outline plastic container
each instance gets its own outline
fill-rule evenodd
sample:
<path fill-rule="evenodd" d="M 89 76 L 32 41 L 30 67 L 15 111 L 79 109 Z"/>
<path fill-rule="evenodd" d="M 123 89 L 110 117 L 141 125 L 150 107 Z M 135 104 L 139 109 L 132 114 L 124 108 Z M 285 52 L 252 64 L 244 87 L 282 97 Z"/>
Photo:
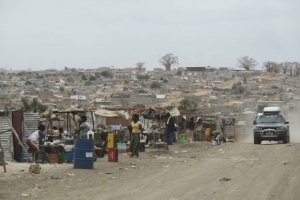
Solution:
<path fill-rule="evenodd" d="M 58 163 L 59 159 L 58 158 L 58 154 L 56 153 L 49 153 L 48 156 L 48 163 L 53 164 L 54 163 Z"/>
<path fill-rule="evenodd" d="M 118 162 L 118 149 L 114 148 L 110 149 L 108 149 L 108 162 Z"/>
<path fill-rule="evenodd" d="M 73 162 L 74 154 L 73 152 L 67 152 L 66 161 L 66 162 L 71 163 Z"/>
<path fill-rule="evenodd" d="M 126 151 L 126 143 L 117 143 L 117 148 L 119 153 L 125 153 Z"/>
<path fill-rule="evenodd" d="M 87 134 L 87 139 L 91 139 L 94 140 L 94 132 L 92 131 L 88 131 Z"/>
<path fill-rule="evenodd" d="M 82 139 L 78 139 L 75 141 L 74 152 L 74 168 L 85 169 L 93 169 L 94 155 L 94 140 Z"/>
<path fill-rule="evenodd" d="M 117 148 L 117 135 L 114 133 L 109 133 L 107 138 L 108 140 L 107 147 L 111 149 L 116 148 Z"/>
<path fill-rule="evenodd" d="M 178 143 L 185 143 L 185 135 L 183 134 L 179 134 L 178 137 Z"/>
<path fill-rule="evenodd" d="M 66 160 L 67 154 L 65 152 L 61 152 L 59 153 L 58 154 L 58 163 L 60 163 L 60 164 L 65 162 Z"/>
<path fill-rule="evenodd" d="M 213 129 L 209 128 L 206 128 L 205 131 L 206 140 L 209 141 L 211 141 L 211 136 L 212 132 L 210 131 Z"/>

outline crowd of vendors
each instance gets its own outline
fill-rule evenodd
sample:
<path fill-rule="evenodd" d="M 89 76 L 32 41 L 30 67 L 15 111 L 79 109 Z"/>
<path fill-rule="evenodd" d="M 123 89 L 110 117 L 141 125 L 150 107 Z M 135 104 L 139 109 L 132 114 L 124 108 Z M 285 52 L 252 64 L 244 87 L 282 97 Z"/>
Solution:
<path fill-rule="evenodd" d="M 167 150 L 169 145 L 171 145 L 179 141 L 179 135 L 183 135 L 185 141 L 189 142 L 197 140 L 205 140 L 218 139 L 223 138 L 220 141 L 226 142 L 226 137 L 225 133 L 226 121 L 224 117 L 213 117 L 214 121 L 202 115 L 200 116 L 191 115 L 187 117 L 186 115 L 173 115 L 169 111 L 165 115 L 161 115 L 158 117 L 154 115 L 145 115 L 137 113 L 133 113 L 132 117 L 128 121 L 127 126 L 117 126 L 117 129 L 110 126 L 99 125 L 95 128 L 89 123 L 86 115 L 81 115 L 80 118 L 79 127 L 72 133 L 64 131 L 63 127 L 58 127 L 54 126 L 48 129 L 42 124 L 38 126 L 36 131 L 35 131 L 27 138 L 26 143 L 29 148 L 29 152 L 32 153 L 32 158 L 36 163 L 41 152 L 43 149 L 43 156 L 47 157 L 47 153 L 57 153 L 64 154 L 73 151 L 73 147 L 74 141 L 78 138 L 82 139 L 93 140 L 95 145 L 95 149 L 100 150 L 94 154 L 98 157 L 102 157 L 108 153 L 107 142 L 108 133 L 114 132 L 117 136 L 118 142 L 125 143 L 129 147 L 130 157 L 139 157 L 139 152 L 141 148 L 141 140 L 144 146 L 154 147 L 156 143 L 164 143 Z M 62 162 L 73 161 L 67 159 L 65 156 L 58 161 Z"/>

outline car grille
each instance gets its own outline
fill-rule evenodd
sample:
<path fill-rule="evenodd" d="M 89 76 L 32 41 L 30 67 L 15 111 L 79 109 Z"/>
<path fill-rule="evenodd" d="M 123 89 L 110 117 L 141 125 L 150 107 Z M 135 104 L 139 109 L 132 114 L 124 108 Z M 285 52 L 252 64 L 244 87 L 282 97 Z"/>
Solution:
<path fill-rule="evenodd" d="M 272 130 L 270 129 L 274 130 L 278 130 L 280 128 L 278 127 L 271 127 L 273 128 L 267 127 L 263 127 L 262 130 L 266 130 L 268 129 Z"/>

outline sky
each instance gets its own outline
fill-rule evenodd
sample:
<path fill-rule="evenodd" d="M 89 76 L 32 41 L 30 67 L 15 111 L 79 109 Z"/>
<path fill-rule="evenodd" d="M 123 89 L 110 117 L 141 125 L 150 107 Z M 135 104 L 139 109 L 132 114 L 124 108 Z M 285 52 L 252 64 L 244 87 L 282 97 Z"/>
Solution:
<path fill-rule="evenodd" d="M 209 66 L 237 68 L 237 58 L 248 56 L 255 59 L 259 64 L 259 69 L 264 61 L 282 62 L 287 61 L 300 61 L 300 0 L 294 0 L 0 0 L 0 69 L 24 70 L 47 69 L 62 69 L 66 67 L 84 68 L 88 69 L 106 66 L 112 66 L 116 68 L 135 67 L 137 62 L 144 62 L 147 69 L 163 67 L 158 60 L 169 52 L 178 57 L 179 63 L 173 68 L 182 67 Z"/>

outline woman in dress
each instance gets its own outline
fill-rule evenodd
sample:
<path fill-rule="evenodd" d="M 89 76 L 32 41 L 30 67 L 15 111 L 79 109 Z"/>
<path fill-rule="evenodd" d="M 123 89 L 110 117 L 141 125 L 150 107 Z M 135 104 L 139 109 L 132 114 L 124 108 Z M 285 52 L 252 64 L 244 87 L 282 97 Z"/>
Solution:
<path fill-rule="evenodd" d="M 136 156 L 138 159 L 139 155 L 139 152 L 140 136 L 142 129 L 142 125 L 140 121 L 139 120 L 139 116 L 136 114 L 135 113 L 132 117 L 132 121 L 129 127 L 129 130 L 131 134 L 130 141 L 130 145 L 131 157 Z"/>

